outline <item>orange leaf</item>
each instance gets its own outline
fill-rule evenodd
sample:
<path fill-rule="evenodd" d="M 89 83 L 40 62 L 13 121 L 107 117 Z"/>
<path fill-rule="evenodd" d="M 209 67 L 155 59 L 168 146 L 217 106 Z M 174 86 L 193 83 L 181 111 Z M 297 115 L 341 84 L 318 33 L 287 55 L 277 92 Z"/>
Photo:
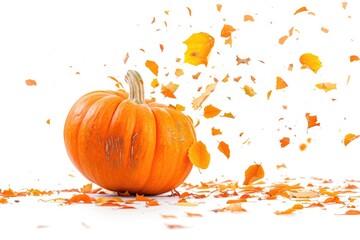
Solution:
<path fill-rule="evenodd" d="M 359 210 L 352 209 L 347 211 L 346 210 L 345 215 L 360 215 L 360 210 Z"/>
<path fill-rule="evenodd" d="M 226 113 L 224 113 L 224 114 L 220 116 L 222 117 L 231 118 L 235 118 L 235 116 L 230 112 Z"/>
<path fill-rule="evenodd" d="M 0 197 L 0 204 L 7 204 L 8 202 L 8 200 L 7 199 L 2 197 L 1 199 Z"/>
<path fill-rule="evenodd" d="M 230 37 L 232 32 L 236 31 L 236 29 L 230 25 L 226 24 L 225 23 L 221 31 L 221 37 L 226 37 L 224 38 Z"/>
<path fill-rule="evenodd" d="M 193 33 L 187 40 L 186 39 L 183 43 L 187 45 L 187 49 L 184 55 L 184 63 L 188 63 L 196 66 L 200 64 L 204 64 L 206 67 L 208 63 L 208 56 L 214 44 L 214 38 L 210 35 L 204 32 Z"/>
<path fill-rule="evenodd" d="M 308 129 L 315 126 L 320 126 L 320 123 L 317 122 L 317 117 L 316 115 L 310 116 L 310 113 L 306 113 L 305 115 L 308 123 Z"/>
<path fill-rule="evenodd" d="M 85 185 L 81 188 L 80 187 L 80 192 L 85 193 L 91 193 L 92 189 L 92 183 L 89 183 Z"/>
<path fill-rule="evenodd" d="M 79 203 L 84 203 L 88 204 L 91 203 L 95 201 L 95 199 L 84 193 L 80 194 L 75 195 L 69 199 L 65 202 L 66 204 Z"/>
<path fill-rule="evenodd" d="M 217 135 L 221 135 L 222 133 L 220 129 L 215 129 L 217 128 L 212 127 L 211 132 L 213 136 Z"/>
<path fill-rule="evenodd" d="M 348 133 L 350 134 L 346 134 L 343 141 L 344 145 L 346 146 L 351 142 L 359 137 L 359 135 L 356 135 L 352 133 Z"/>
<path fill-rule="evenodd" d="M 303 143 L 299 145 L 299 149 L 302 151 L 306 150 L 307 146 L 307 144 Z"/>
<path fill-rule="evenodd" d="M 190 217 L 203 217 L 201 214 L 197 213 L 192 213 L 186 212 L 187 216 Z"/>
<path fill-rule="evenodd" d="M 161 93 L 166 97 L 172 98 L 176 98 L 176 95 L 175 97 L 174 93 L 177 89 L 179 85 L 177 84 L 175 84 L 171 82 L 166 85 L 167 86 L 162 85 L 161 89 Z"/>
<path fill-rule="evenodd" d="M 288 38 L 288 37 L 289 36 L 285 35 L 281 37 L 280 37 L 278 41 L 279 43 L 279 44 L 283 45 Z"/>
<path fill-rule="evenodd" d="M 26 85 L 29 86 L 37 86 L 37 82 L 36 81 L 31 79 L 26 79 L 28 80 L 25 80 Z"/>
<path fill-rule="evenodd" d="M 243 88 L 243 89 L 248 96 L 253 97 L 256 93 L 253 89 L 253 88 L 247 85 L 246 84 Z"/>
<path fill-rule="evenodd" d="M 307 11 L 309 10 L 304 6 L 300 8 L 295 11 L 294 15 L 295 15 L 302 12 Z"/>
<path fill-rule="evenodd" d="M 276 80 L 276 88 L 277 90 L 285 88 L 288 86 L 286 82 L 280 77 L 277 77 Z"/>
<path fill-rule="evenodd" d="M 154 78 L 151 83 L 151 87 L 155 88 L 159 86 L 159 84 L 158 79 Z"/>
<path fill-rule="evenodd" d="M 205 144 L 203 142 L 199 141 L 194 143 L 190 146 L 190 147 L 188 151 L 189 160 L 193 163 L 193 165 L 201 169 L 205 169 L 208 168 L 210 161 L 210 154 L 207 149 Z"/>
<path fill-rule="evenodd" d="M 149 198 L 148 198 L 143 195 L 136 194 L 135 201 L 143 201 L 148 202 L 154 200 Z"/>
<path fill-rule="evenodd" d="M 217 11 L 220 12 L 222 8 L 222 4 L 217 4 L 216 7 L 217 7 Z"/>
<path fill-rule="evenodd" d="M 158 66 L 156 62 L 149 60 L 147 60 L 145 64 L 145 65 L 153 74 L 157 76 L 158 74 Z"/>
<path fill-rule="evenodd" d="M 352 62 L 360 60 L 360 58 L 356 55 L 351 55 L 350 58 L 350 62 Z"/>
<path fill-rule="evenodd" d="M 157 200 L 153 199 L 151 200 L 147 202 L 146 201 L 146 206 L 150 207 L 151 206 L 159 206 L 160 205 Z"/>
<path fill-rule="evenodd" d="M 328 33 L 329 31 L 327 28 L 323 27 L 321 27 L 321 31 L 325 33 Z"/>
<path fill-rule="evenodd" d="M 184 73 L 183 69 L 177 68 L 175 71 L 175 75 L 178 77 L 184 74 Z"/>
<path fill-rule="evenodd" d="M 282 148 L 283 148 L 289 144 L 290 143 L 290 139 L 287 137 L 283 137 L 283 138 L 279 140 Z"/>
<path fill-rule="evenodd" d="M 245 172 L 245 179 L 243 183 L 243 185 L 247 185 L 251 184 L 256 181 L 264 177 L 264 170 L 261 164 L 254 164 L 250 166 L 249 166 Z"/>
<path fill-rule="evenodd" d="M 244 15 L 244 18 L 243 19 L 245 22 L 248 21 L 254 22 L 254 18 L 250 15 Z"/>
<path fill-rule="evenodd" d="M 336 83 L 324 82 L 323 83 L 319 83 L 315 85 L 318 88 L 325 91 L 326 92 L 327 92 L 331 90 L 333 90 L 337 88 Z"/>
<path fill-rule="evenodd" d="M 218 149 L 229 159 L 230 157 L 230 149 L 228 144 L 223 141 L 221 141 L 218 145 Z"/>
<path fill-rule="evenodd" d="M 300 56 L 300 63 L 302 64 L 302 68 L 310 68 L 315 74 L 322 66 L 322 64 L 318 56 L 315 55 L 311 53 L 305 53 Z"/>
<path fill-rule="evenodd" d="M 246 212 L 246 209 L 243 208 L 241 204 L 242 203 L 233 203 L 229 204 L 227 207 L 226 206 L 224 210 L 234 212 Z"/>
<path fill-rule="evenodd" d="M 210 104 L 205 107 L 204 108 L 204 117 L 207 118 L 212 118 L 218 115 L 221 111 L 221 110 L 217 108 Z"/>

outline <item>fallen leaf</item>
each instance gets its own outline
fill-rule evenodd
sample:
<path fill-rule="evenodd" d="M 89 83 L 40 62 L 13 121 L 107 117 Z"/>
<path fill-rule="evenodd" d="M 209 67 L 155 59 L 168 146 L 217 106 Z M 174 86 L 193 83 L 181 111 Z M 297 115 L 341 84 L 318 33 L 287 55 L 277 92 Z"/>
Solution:
<path fill-rule="evenodd" d="M 215 107 L 211 104 L 204 107 L 204 117 L 207 118 L 212 118 L 218 115 L 221 111 L 219 108 Z"/>
<path fill-rule="evenodd" d="M 219 152 L 220 150 L 227 158 L 228 160 L 230 157 L 230 149 L 228 144 L 223 141 L 221 141 L 218 145 Z"/>
<path fill-rule="evenodd" d="M 90 197 L 90 196 L 85 193 L 81 193 L 83 194 L 79 194 L 75 195 L 69 199 L 65 201 L 65 204 L 82 203 L 88 204 L 96 201 L 95 198 Z"/>
<path fill-rule="evenodd" d="M 308 129 L 312 127 L 319 126 L 320 126 L 320 123 L 317 122 L 317 117 L 316 115 L 310 116 L 310 113 L 306 113 L 305 116 L 307 120 L 308 124 Z"/>
<path fill-rule="evenodd" d="M 193 33 L 187 40 L 186 39 L 183 43 L 187 45 L 187 49 L 184 55 L 184 63 L 188 63 L 196 66 L 200 64 L 204 64 L 206 67 L 208 63 L 208 56 L 214 44 L 214 38 L 210 35 L 204 32 Z"/>
<path fill-rule="evenodd" d="M 290 138 L 288 137 L 283 137 L 283 138 L 279 140 L 282 148 L 283 148 L 289 144 L 290 142 Z"/>
<path fill-rule="evenodd" d="M 350 62 L 352 62 L 360 60 L 360 58 L 356 55 L 351 55 L 350 58 Z"/>
<path fill-rule="evenodd" d="M 310 68 L 315 74 L 322 66 L 322 64 L 318 56 L 315 55 L 311 53 L 306 53 L 301 55 L 299 60 L 302 65 L 301 69 L 302 68 Z"/>
<path fill-rule="evenodd" d="M 291 214 L 297 210 L 303 209 L 304 207 L 304 206 L 300 204 L 296 204 L 294 205 L 290 208 L 287 209 L 283 211 L 275 211 L 275 214 L 280 215 L 282 215 Z"/>
<path fill-rule="evenodd" d="M 207 149 L 205 144 L 201 141 L 197 141 L 191 145 L 188 151 L 188 154 L 189 158 L 193 165 L 201 169 L 205 169 L 208 168 L 210 161 L 210 154 Z"/>
<path fill-rule="evenodd" d="M 188 227 L 183 225 L 177 224 L 166 224 L 166 227 L 170 229 L 181 229 L 186 228 Z"/>
<path fill-rule="evenodd" d="M 360 210 L 352 209 L 347 211 L 346 210 L 345 215 L 360 215 Z"/>
<path fill-rule="evenodd" d="M 230 112 L 226 112 L 228 113 L 224 113 L 224 114 L 220 116 L 222 117 L 231 118 L 235 118 L 235 116 Z"/>
<path fill-rule="evenodd" d="M 31 79 L 26 79 L 28 80 L 25 80 L 26 85 L 29 86 L 37 86 L 37 82 L 35 80 Z"/>
<path fill-rule="evenodd" d="M 251 184 L 256 181 L 262 178 L 263 178 L 265 173 L 263 168 L 261 164 L 253 164 L 248 167 L 245 172 L 245 179 L 243 183 L 243 185 L 247 185 Z"/>
<path fill-rule="evenodd" d="M 145 65 L 154 75 L 158 76 L 158 64 L 156 62 L 149 60 L 148 59 L 145 63 Z"/>
<path fill-rule="evenodd" d="M 349 134 L 346 134 L 343 141 L 344 145 L 345 146 L 346 146 L 351 142 L 359 137 L 359 135 L 356 135 L 352 133 L 347 133 Z"/>
<path fill-rule="evenodd" d="M 302 12 L 307 11 L 309 10 L 304 6 L 300 8 L 295 11 L 294 15 L 295 15 Z"/>
<path fill-rule="evenodd" d="M 203 217 L 202 214 L 196 213 L 185 212 L 187 213 L 185 214 L 189 217 Z"/>
<path fill-rule="evenodd" d="M 285 88 L 288 86 L 286 82 L 280 77 L 276 77 L 276 88 L 277 90 Z"/>
<path fill-rule="evenodd" d="M 256 93 L 253 89 L 253 88 L 247 85 L 246 84 L 243 88 L 243 89 L 245 92 L 245 94 L 251 97 L 253 97 Z"/>
<path fill-rule="evenodd" d="M 247 210 L 242 207 L 241 203 L 234 203 L 230 204 L 226 207 L 225 208 L 226 211 L 237 212 L 247 212 Z"/>
<path fill-rule="evenodd" d="M 337 89 L 337 87 L 336 83 L 324 82 L 323 83 L 319 83 L 315 85 L 318 88 L 325 91 L 326 92 L 330 91 L 331 90 Z"/>

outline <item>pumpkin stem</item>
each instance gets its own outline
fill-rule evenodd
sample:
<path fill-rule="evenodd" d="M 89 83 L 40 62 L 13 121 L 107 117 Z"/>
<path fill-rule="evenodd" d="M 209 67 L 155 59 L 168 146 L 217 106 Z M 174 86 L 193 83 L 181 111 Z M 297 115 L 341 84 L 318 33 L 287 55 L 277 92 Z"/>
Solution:
<path fill-rule="evenodd" d="M 142 79 L 140 75 L 137 71 L 133 70 L 129 70 L 126 75 L 125 78 L 125 80 L 128 84 L 130 89 L 129 92 L 130 92 L 129 96 L 129 100 L 133 101 L 134 103 L 141 104 L 145 104 L 144 92 L 144 88 Z"/>

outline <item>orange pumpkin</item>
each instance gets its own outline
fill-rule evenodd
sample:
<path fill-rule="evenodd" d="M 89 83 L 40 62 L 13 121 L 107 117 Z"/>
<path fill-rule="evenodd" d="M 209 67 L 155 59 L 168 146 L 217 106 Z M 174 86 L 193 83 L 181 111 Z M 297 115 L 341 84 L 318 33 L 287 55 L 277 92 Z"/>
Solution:
<path fill-rule="evenodd" d="M 143 82 L 139 73 L 130 69 L 125 78 L 129 86 L 129 95 L 125 90 L 111 91 L 94 91 L 86 94 L 76 101 L 69 112 L 65 122 L 64 131 L 64 140 L 66 149 L 70 159 L 77 169 L 88 179 L 103 188 L 121 193 L 127 191 L 132 194 L 158 195 L 172 190 L 177 187 L 187 178 L 193 166 L 188 157 L 188 151 L 190 147 L 196 140 L 196 135 L 191 119 L 179 111 L 159 103 L 144 100 L 144 93 Z"/>

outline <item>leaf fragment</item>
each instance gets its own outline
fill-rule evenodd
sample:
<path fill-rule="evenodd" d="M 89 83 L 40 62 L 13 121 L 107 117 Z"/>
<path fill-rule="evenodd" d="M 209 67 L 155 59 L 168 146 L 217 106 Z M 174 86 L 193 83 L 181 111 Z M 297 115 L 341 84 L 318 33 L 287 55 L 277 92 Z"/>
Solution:
<path fill-rule="evenodd" d="M 359 56 L 355 55 L 351 55 L 349 58 L 350 58 L 350 62 L 359 61 L 360 60 Z"/>
<path fill-rule="evenodd" d="M 215 107 L 211 104 L 206 106 L 205 105 L 204 112 L 204 117 L 207 118 L 212 118 L 218 115 L 221 111 L 219 108 Z"/>
<path fill-rule="evenodd" d="M 35 80 L 31 79 L 26 79 L 28 80 L 25 80 L 26 85 L 29 86 L 37 86 L 37 82 Z"/>
<path fill-rule="evenodd" d="M 228 144 L 223 141 L 221 141 L 220 143 L 219 141 L 218 147 L 219 151 L 221 151 L 227 158 L 228 160 L 230 157 L 230 149 Z"/>
<path fill-rule="evenodd" d="M 312 127 L 319 126 L 320 126 L 320 123 L 317 122 L 317 115 L 315 115 L 311 116 L 310 113 L 306 113 L 305 116 L 307 120 L 308 124 L 308 129 Z"/>
<path fill-rule="evenodd" d="M 300 8 L 295 11 L 294 14 L 295 15 L 302 12 L 307 11 L 308 11 L 307 7 L 305 6 L 304 6 Z"/>
<path fill-rule="evenodd" d="M 193 165 L 201 169 L 207 169 L 209 165 L 210 161 L 210 154 L 207 149 L 205 144 L 201 141 L 197 141 L 191 145 L 188 151 L 188 156 Z"/>
<path fill-rule="evenodd" d="M 187 40 L 186 39 L 183 43 L 187 45 L 187 49 L 184 55 L 184 63 L 188 63 L 192 65 L 196 66 L 200 64 L 204 64 L 206 67 L 208 63 L 208 56 L 211 50 L 214 45 L 214 38 L 210 35 L 208 33 L 202 32 L 192 34 Z"/>
<path fill-rule="evenodd" d="M 290 138 L 288 137 L 284 137 L 278 141 L 280 141 L 281 148 L 283 148 L 287 146 L 290 142 Z"/>
<path fill-rule="evenodd" d="M 224 25 L 221 31 L 221 37 L 227 38 L 231 36 L 232 32 L 236 31 L 236 29 L 232 26 L 228 24 L 224 24 Z"/>
<path fill-rule="evenodd" d="M 326 82 L 322 82 L 324 83 L 319 83 L 315 85 L 317 88 L 322 90 L 326 92 L 327 92 L 331 90 L 337 89 L 337 87 L 336 83 Z"/>
<path fill-rule="evenodd" d="M 318 73 L 317 72 L 322 66 L 322 64 L 318 56 L 311 53 L 305 53 L 301 55 L 299 60 L 302 65 L 301 69 L 307 68 L 311 69 L 314 73 Z"/>
<path fill-rule="evenodd" d="M 245 92 L 245 94 L 251 97 L 253 97 L 256 93 L 253 88 L 247 85 L 246 84 L 243 88 L 243 89 Z"/>
<path fill-rule="evenodd" d="M 158 64 L 155 62 L 151 60 L 147 60 L 145 63 L 145 65 L 154 75 L 158 76 Z"/>
<path fill-rule="evenodd" d="M 280 77 L 276 77 L 276 88 L 277 90 L 285 88 L 288 86 L 286 82 Z"/>
<path fill-rule="evenodd" d="M 261 164 L 253 164 L 248 167 L 245 172 L 245 179 L 243 183 L 243 185 L 247 185 L 251 184 L 256 181 L 262 178 L 263 178 L 265 173 L 263 168 Z"/>
<path fill-rule="evenodd" d="M 247 21 L 254 22 L 254 18 L 250 15 L 244 15 L 244 18 L 243 19 L 245 23 Z"/>
<path fill-rule="evenodd" d="M 344 146 L 346 146 L 351 142 L 359 137 L 359 135 L 356 135 L 352 133 L 349 133 L 345 135 L 343 142 Z"/>

